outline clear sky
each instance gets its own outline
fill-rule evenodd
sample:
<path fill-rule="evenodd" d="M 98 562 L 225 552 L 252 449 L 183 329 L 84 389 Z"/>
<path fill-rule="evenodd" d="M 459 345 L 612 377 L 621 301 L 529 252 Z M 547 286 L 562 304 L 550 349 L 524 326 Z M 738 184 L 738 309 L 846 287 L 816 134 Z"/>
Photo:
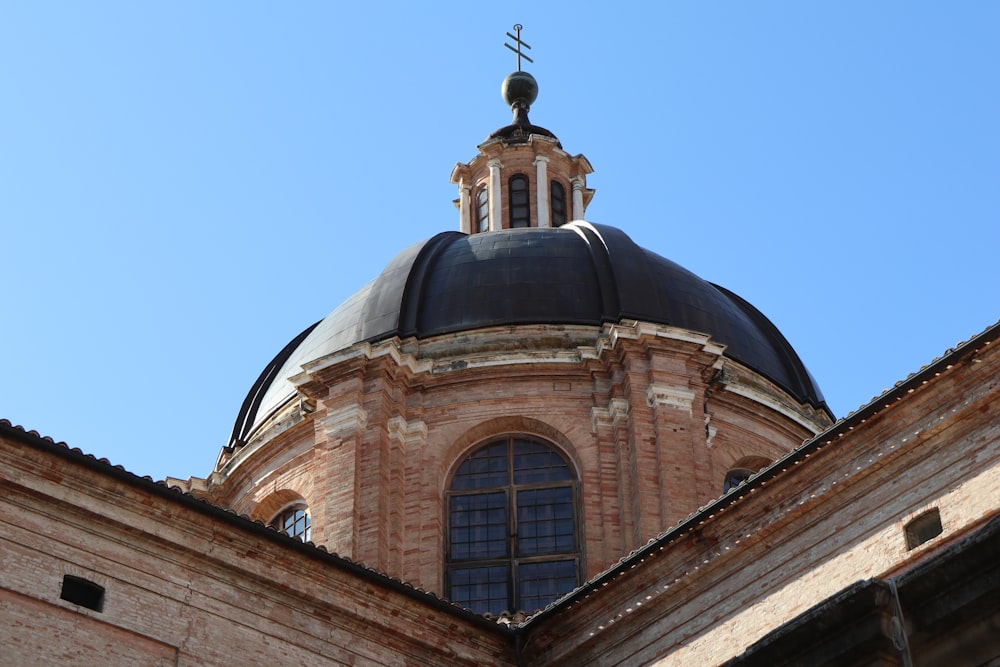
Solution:
<path fill-rule="evenodd" d="M 515 63 L 503 33 L 520 21 L 541 90 L 530 119 L 555 132 L 568 152 L 586 154 L 595 169 L 588 182 L 597 192 L 587 218 L 624 229 L 634 240 L 748 299 L 782 330 L 815 376 L 835 413 L 841 417 L 999 318 L 1000 176 L 1000 2 L 464 2 L 60 2 L 0 2 L 0 416 L 153 478 L 207 476 L 226 441 L 242 400 L 264 366 L 287 342 L 380 272 L 396 251 L 441 231 L 459 227 L 449 171 L 492 131 L 511 122 L 498 88 Z"/>

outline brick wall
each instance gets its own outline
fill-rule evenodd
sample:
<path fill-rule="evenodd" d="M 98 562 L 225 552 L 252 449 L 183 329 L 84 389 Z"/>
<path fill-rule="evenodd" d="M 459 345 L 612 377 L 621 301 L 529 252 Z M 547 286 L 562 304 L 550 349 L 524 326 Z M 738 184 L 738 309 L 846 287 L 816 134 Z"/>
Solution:
<path fill-rule="evenodd" d="M 1000 352 L 994 344 L 922 381 L 886 398 L 766 474 L 668 534 L 657 547 L 641 557 L 634 568 L 626 568 L 557 613 L 529 622 L 531 641 L 524 659 L 538 665 L 564 663 L 604 665 L 712 665 L 726 661 L 772 630 L 852 584 L 869 578 L 898 576 L 1000 513 L 1000 426 L 994 416 L 1000 393 Z M 943 533 L 912 550 L 907 550 L 906 523 L 932 508 L 940 511 Z"/>
<path fill-rule="evenodd" d="M 313 541 L 430 591 L 443 592 L 444 495 L 454 468 L 476 446 L 505 433 L 524 433 L 545 440 L 563 452 L 579 475 L 585 577 L 592 576 L 721 494 L 726 470 L 748 454 L 773 461 L 820 429 L 827 417 L 795 403 L 777 387 L 721 355 L 722 349 L 704 337 L 645 325 L 602 327 L 539 325 L 495 328 L 419 341 L 388 341 L 375 347 L 364 346 L 316 363 L 298 379 L 301 392 L 316 407 L 297 424 L 247 446 L 253 451 L 211 488 L 211 500 L 268 522 L 272 494 L 288 492 L 302 496 L 313 510 Z M 764 405 L 733 389 L 748 386 L 771 402 Z M 724 365 L 728 384 L 714 381 Z"/>
<path fill-rule="evenodd" d="M 313 665 L 510 664 L 512 655 L 507 631 L 480 619 L 255 524 L 31 435 L 5 428 L 0 441 L 0 663 L 7 665 L 169 665 Z M 82 578 L 105 589 L 100 611 L 59 599 L 65 575 Z"/>

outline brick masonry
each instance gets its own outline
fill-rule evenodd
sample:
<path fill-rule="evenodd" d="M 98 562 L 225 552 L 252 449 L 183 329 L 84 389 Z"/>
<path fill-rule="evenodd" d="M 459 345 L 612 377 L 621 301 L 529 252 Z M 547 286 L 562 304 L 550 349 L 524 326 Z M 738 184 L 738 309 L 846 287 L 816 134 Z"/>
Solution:
<path fill-rule="evenodd" d="M 603 327 L 537 325 L 495 328 L 419 341 L 388 341 L 374 348 L 362 343 L 363 354 L 344 353 L 316 361 L 296 380 L 312 411 L 287 416 L 294 424 L 248 445 L 249 456 L 238 452 L 220 467 L 209 486 L 208 500 L 266 522 L 290 498 L 303 498 L 313 512 L 312 540 L 334 551 L 432 591 L 443 592 L 444 498 L 453 469 L 478 445 L 508 433 L 525 433 L 549 442 L 570 459 L 579 477 L 585 577 L 592 576 L 721 494 L 727 470 L 748 460 L 770 463 L 828 424 L 825 414 L 798 404 L 762 377 L 728 359 L 704 336 L 634 323 Z M 767 404 L 746 396 L 768 396 Z"/>
<path fill-rule="evenodd" d="M 702 507 L 621 562 L 614 562 L 557 606 L 513 625 L 499 624 L 448 605 L 437 598 L 195 498 L 0 422 L 0 647 L 2 664 L 217 665 L 229 664 L 392 665 L 710 665 L 725 662 L 771 631 L 860 580 L 905 576 L 1000 513 L 1000 432 L 995 407 L 1000 397 L 1000 327 L 995 327 L 780 460 L 723 498 L 706 489 Z M 494 416 L 495 393 L 472 394 L 460 373 L 437 385 L 433 365 L 406 361 L 416 350 L 401 348 L 398 356 L 370 354 L 347 374 L 359 379 L 347 402 L 312 390 L 316 410 L 280 431 L 288 446 L 274 452 L 268 442 L 234 470 L 247 502 L 254 502 L 251 470 L 259 459 L 273 466 L 257 507 L 270 511 L 294 496 L 285 494 L 298 466 L 313 465 L 324 471 L 297 495 L 308 498 L 332 479 L 354 476 L 344 490 L 368 482 L 384 490 L 401 480 L 421 485 L 421 494 L 386 494 L 369 516 L 354 503 L 339 532 L 380 558 L 398 538 L 405 542 L 397 565 L 432 579 L 439 572 L 441 512 L 427 509 L 463 452 L 494 433 L 518 430 L 536 434 L 568 452 L 580 471 L 586 506 L 609 516 L 586 529 L 627 544 L 631 530 L 641 539 L 647 509 L 662 521 L 673 506 L 656 487 L 672 463 L 640 451 L 644 439 L 666 433 L 688 451 L 707 451 L 709 478 L 759 447 L 726 445 L 719 434 L 747 419 L 746 394 L 755 395 L 767 387 L 735 366 L 708 402 L 720 426 L 711 442 L 697 409 L 687 419 L 685 393 L 670 389 L 664 376 L 649 384 L 651 356 L 688 364 L 708 352 L 647 331 L 579 356 L 588 373 L 546 360 L 503 385 L 524 410 L 547 392 L 566 395 L 567 406 L 590 401 L 565 423 L 539 408 L 529 417 Z M 92 582 L 106 591 L 100 612 L 59 598 L 61 582 L 68 575 Z M 907 522 L 933 508 L 940 512 L 943 532 L 911 550 L 904 535 Z M 802 425 L 783 407 L 759 422 L 766 433 L 792 433 Z M 487 355 L 463 371 L 488 374 L 501 363 Z M 587 557 L 616 552 L 588 534 Z M 463 388 L 470 396 L 451 411 L 447 397 Z M 320 364 L 302 384 L 316 388 L 324 370 Z M 621 485 L 640 490 L 629 511 Z M 706 443 L 673 436 L 696 431 L 699 423 Z M 926 647 L 960 656 L 963 647 Z M 303 446 L 300 441 L 325 436 L 322 446 Z M 373 470 L 385 462 L 402 473 Z M 226 478 L 204 488 L 226 488 Z M 890 654 L 881 664 L 903 664 Z M 397 514 L 383 511 L 403 500 Z M 659 413 L 672 416 L 661 429 Z"/>

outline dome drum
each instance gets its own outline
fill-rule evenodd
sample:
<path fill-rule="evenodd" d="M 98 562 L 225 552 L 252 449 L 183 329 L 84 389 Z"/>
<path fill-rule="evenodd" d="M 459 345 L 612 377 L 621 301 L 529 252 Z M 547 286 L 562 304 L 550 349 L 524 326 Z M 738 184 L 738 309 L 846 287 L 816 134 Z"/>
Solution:
<path fill-rule="evenodd" d="M 768 379 L 724 355 L 724 349 L 705 334 L 630 320 L 614 324 L 510 324 L 416 337 L 364 341 L 309 362 L 290 381 L 312 397 L 308 413 L 292 400 L 246 444 L 219 461 L 215 501 L 251 514 L 275 488 L 291 489 L 303 497 L 305 507 L 315 508 L 311 538 L 330 549 L 433 590 L 443 590 L 434 544 L 444 548 L 444 527 L 422 515 L 420 507 L 437 507 L 452 467 L 474 444 L 510 433 L 526 433 L 567 451 L 581 479 L 580 495 L 602 505 L 582 519 L 585 576 L 591 576 L 719 494 L 732 463 L 751 455 L 775 459 L 820 428 L 824 415 L 801 406 Z M 400 507 L 400 514 L 382 512 L 387 507 Z"/>
<path fill-rule="evenodd" d="M 388 574 L 478 605 L 472 588 L 486 572 L 503 571 L 512 593 L 486 605 L 545 603 L 531 582 L 558 581 L 562 592 L 607 567 L 752 473 L 750 466 L 778 459 L 830 423 L 831 417 L 819 390 L 791 346 L 768 319 L 739 296 L 634 243 L 623 230 L 582 220 L 593 193 L 585 179 L 592 169 L 585 157 L 568 155 L 551 132 L 530 123 L 526 115 L 534 94 L 526 75 L 510 80 L 514 123 L 490 135 L 471 162 L 454 167 L 461 231 L 442 232 L 399 252 L 379 275 L 324 318 L 298 335 L 267 365 L 243 402 L 229 445 L 199 492 L 222 505 L 250 514 Z M 465 528 L 492 509 L 513 514 L 481 529 L 498 534 L 480 545 Z M 508 544 L 520 522 L 556 531 L 556 547 L 527 533 Z M 499 477 L 488 472 L 495 463 L 507 471 Z M 564 513 L 550 523 L 543 513 Z M 482 546 L 487 556 L 471 557 Z"/>

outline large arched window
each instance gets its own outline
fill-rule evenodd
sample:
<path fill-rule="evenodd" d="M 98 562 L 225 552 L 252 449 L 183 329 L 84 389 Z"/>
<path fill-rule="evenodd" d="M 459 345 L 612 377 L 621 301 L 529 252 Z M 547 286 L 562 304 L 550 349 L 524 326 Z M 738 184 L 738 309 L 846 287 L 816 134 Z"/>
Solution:
<path fill-rule="evenodd" d="M 515 228 L 530 227 L 530 216 L 529 185 L 528 178 L 522 174 L 518 174 L 511 177 L 509 181 L 509 207 L 510 227 Z"/>
<path fill-rule="evenodd" d="M 481 232 L 489 231 L 489 211 L 488 188 L 485 184 L 478 189 L 476 197 L 476 231 Z"/>
<path fill-rule="evenodd" d="M 447 499 L 447 534 L 446 576 L 449 599 L 480 613 L 498 613 L 502 611 L 532 611 L 542 608 L 578 585 L 580 564 L 576 514 L 576 479 L 567 461 L 549 445 L 523 436 L 509 436 L 478 448 L 461 463 L 452 480 Z"/>

